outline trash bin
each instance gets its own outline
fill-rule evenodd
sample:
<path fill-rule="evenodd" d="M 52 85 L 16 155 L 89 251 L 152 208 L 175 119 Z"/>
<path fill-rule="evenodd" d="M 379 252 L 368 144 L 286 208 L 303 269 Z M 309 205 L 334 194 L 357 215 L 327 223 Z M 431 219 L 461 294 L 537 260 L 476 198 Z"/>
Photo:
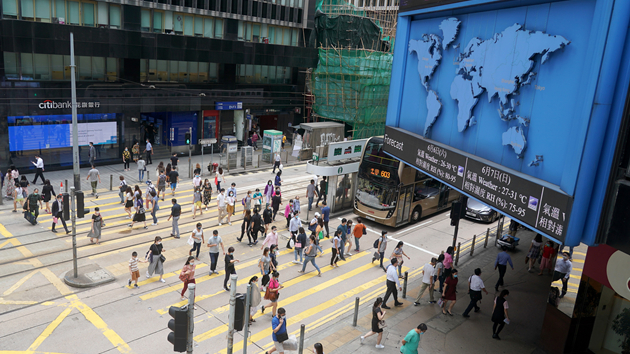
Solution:
<path fill-rule="evenodd" d="M 235 136 L 226 135 L 222 137 L 221 141 L 223 146 L 222 151 L 223 154 L 226 154 L 228 170 L 230 168 L 236 168 L 237 164 L 237 158 L 238 142 Z"/>

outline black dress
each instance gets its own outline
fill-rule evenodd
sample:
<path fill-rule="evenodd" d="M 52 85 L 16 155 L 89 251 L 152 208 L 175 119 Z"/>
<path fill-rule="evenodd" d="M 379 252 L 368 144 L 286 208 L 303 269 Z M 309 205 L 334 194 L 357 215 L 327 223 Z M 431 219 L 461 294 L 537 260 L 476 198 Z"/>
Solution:
<path fill-rule="evenodd" d="M 146 217 L 143 206 L 143 202 L 142 198 L 138 198 L 137 200 L 138 210 L 133 217 L 133 219 L 131 219 L 135 222 L 142 222 L 146 221 Z M 142 211 L 144 212 L 139 212 Z"/>
<path fill-rule="evenodd" d="M 505 318 L 504 303 L 507 302 L 505 298 L 499 296 L 495 299 L 496 304 L 491 318 L 492 322 L 497 323 L 503 323 L 503 322 Z"/>
<path fill-rule="evenodd" d="M 43 201 L 45 202 L 49 202 L 51 199 L 51 194 L 56 196 L 56 195 L 52 186 L 50 185 L 45 185 L 42 189 Z"/>
<path fill-rule="evenodd" d="M 382 311 L 380 306 L 373 308 L 373 316 L 371 326 L 371 331 L 375 333 L 379 333 L 383 332 L 383 329 L 379 328 L 378 324 L 380 320 L 378 316 L 381 312 Z"/>

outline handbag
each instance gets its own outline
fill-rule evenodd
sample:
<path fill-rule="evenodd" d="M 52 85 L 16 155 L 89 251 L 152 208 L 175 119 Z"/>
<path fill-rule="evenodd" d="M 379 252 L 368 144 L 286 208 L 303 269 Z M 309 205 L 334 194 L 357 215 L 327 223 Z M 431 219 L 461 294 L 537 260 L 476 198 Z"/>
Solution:
<path fill-rule="evenodd" d="M 362 233 L 363 235 L 367 235 L 367 227 L 364 225 L 363 224 L 363 229 Z"/>
<path fill-rule="evenodd" d="M 143 208 L 142 206 L 138 208 L 138 214 L 144 214 L 145 212 L 144 206 Z"/>
<path fill-rule="evenodd" d="M 288 340 L 288 331 L 287 333 L 286 329 L 284 333 L 276 333 L 276 337 L 277 341 L 281 343 L 287 340 Z"/>
<path fill-rule="evenodd" d="M 56 224 L 58 223 L 58 218 L 57 217 L 53 217 L 53 223 Z"/>
<path fill-rule="evenodd" d="M 179 275 L 179 279 L 183 282 L 186 282 L 188 280 L 189 276 L 186 274 L 185 273 L 184 269 L 182 269 Z"/>
<path fill-rule="evenodd" d="M 166 260 L 166 259 L 164 255 L 162 253 L 160 256 L 160 260 L 163 264 Z"/>
<path fill-rule="evenodd" d="M 319 240 L 322 240 L 324 237 L 323 231 L 320 231 L 319 235 L 318 236 Z"/>
<path fill-rule="evenodd" d="M 277 292 L 274 292 L 270 291 L 269 287 L 267 287 L 265 292 L 264 299 L 267 300 L 274 302 L 277 300 Z"/>
<path fill-rule="evenodd" d="M 385 321 L 386 320 L 380 320 L 378 323 L 379 330 L 380 329 L 385 329 L 383 328 L 387 327 L 387 325 Z"/>
<path fill-rule="evenodd" d="M 295 246 L 296 245 L 294 240 L 293 239 L 292 237 L 289 242 L 291 248 L 294 248 Z"/>

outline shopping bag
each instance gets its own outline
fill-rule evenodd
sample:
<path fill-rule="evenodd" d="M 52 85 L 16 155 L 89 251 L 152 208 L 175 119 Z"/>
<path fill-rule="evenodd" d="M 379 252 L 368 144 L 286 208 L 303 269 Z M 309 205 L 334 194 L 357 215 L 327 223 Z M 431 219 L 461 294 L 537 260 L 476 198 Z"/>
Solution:
<path fill-rule="evenodd" d="M 190 246 L 193 246 L 194 244 L 194 238 L 193 240 L 192 236 L 190 236 L 187 242 Z"/>
<path fill-rule="evenodd" d="M 53 217 L 53 223 L 56 224 L 58 223 L 58 218 L 57 217 Z"/>
<path fill-rule="evenodd" d="M 283 170 L 283 165 L 284 164 L 280 163 L 279 168 L 279 170 Z"/>
<path fill-rule="evenodd" d="M 437 303 L 440 308 L 442 308 L 444 304 L 444 302 L 442 298 L 441 297 L 439 298 Z"/>
<path fill-rule="evenodd" d="M 294 248 L 295 246 L 295 241 L 292 239 L 290 239 L 289 243 L 291 248 Z"/>
<path fill-rule="evenodd" d="M 282 343 L 282 344 L 284 351 L 297 351 L 298 349 L 298 343 L 297 339 L 295 335 L 290 335 L 288 339 L 283 342 Z"/>

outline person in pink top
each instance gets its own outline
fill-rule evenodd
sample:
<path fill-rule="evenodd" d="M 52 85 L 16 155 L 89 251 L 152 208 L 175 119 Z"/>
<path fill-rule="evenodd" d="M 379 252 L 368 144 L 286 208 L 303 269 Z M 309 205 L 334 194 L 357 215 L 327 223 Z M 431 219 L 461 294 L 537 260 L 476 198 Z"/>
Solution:
<path fill-rule="evenodd" d="M 285 208 L 284 215 L 286 219 L 287 223 L 287 228 L 289 228 L 291 218 L 292 218 L 293 205 L 293 201 L 292 198 L 289 202 L 289 203 Z"/>
<path fill-rule="evenodd" d="M 186 300 L 184 295 L 187 289 L 189 284 L 197 284 L 194 278 L 195 272 L 195 257 L 189 256 L 179 276 L 180 280 L 185 283 L 184 284 L 181 294 L 181 300 Z M 196 305 L 195 308 L 196 310 Z"/>
<path fill-rule="evenodd" d="M 271 232 L 267 235 L 261 247 L 261 251 L 264 247 L 271 247 L 271 245 L 278 245 L 278 236 L 277 229 L 276 225 L 271 227 Z"/>
<path fill-rule="evenodd" d="M 444 259 L 443 264 L 445 269 L 444 274 L 445 278 L 446 278 L 450 275 L 453 263 L 453 259 L 454 249 L 452 246 L 449 246 L 446 251 L 444 255 Z"/>

